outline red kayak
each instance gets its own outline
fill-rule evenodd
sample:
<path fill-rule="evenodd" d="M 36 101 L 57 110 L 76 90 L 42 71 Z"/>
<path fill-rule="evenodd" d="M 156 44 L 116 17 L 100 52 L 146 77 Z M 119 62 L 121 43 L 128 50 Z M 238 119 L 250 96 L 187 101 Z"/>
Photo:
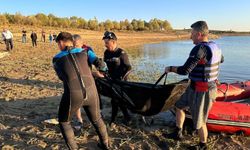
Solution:
<path fill-rule="evenodd" d="M 215 102 L 212 107 L 209 113 L 207 124 L 208 130 L 211 131 L 219 132 L 234 133 L 239 133 L 237 132 L 243 133 L 246 135 L 250 135 L 250 104 L 246 103 L 242 103 L 224 102 Z"/>
<path fill-rule="evenodd" d="M 245 99 L 250 97 L 250 81 L 247 81 L 243 82 L 238 82 L 227 84 L 229 83 L 221 83 L 218 87 L 217 93 L 217 97 L 216 101 L 229 101 L 236 100 Z"/>

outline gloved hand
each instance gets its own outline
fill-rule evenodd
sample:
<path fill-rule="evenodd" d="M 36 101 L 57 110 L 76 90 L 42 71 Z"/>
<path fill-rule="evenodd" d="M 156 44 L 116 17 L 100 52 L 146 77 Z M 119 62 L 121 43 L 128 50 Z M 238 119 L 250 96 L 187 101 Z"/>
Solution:
<path fill-rule="evenodd" d="M 104 61 L 105 65 L 106 66 L 100 66 L 98 69 L 98 71 L 103 72 L 107 72 L 108 70 L 108 68 L 105 62 Z"/>
<path fill-rule="evenodd" d="M 105 62 L 101 59 L 99 59 L 99 64 L 97 68 L 98 71 L 103 72 L 108 72 L 108 68 L 106 62 Z"/>
<path fill-rule="evenodd" d="M 170 66 L 166 66 L 168 67 L 165 67 L 165 73 L 169 73 L 171 71 L 171 67 Z"/>
<path fill-rule="evenodd" d="M 118 66 L 120 65 L 120 58 L 118 57 L 114 57 L 110 60 Z"/>
<path fill-rule="evenodd" d="M 179 67 L 173 66 L 169 66 L 165 67 L 165 73 L 174 72 L 176 73 L 178 68 Z"/>

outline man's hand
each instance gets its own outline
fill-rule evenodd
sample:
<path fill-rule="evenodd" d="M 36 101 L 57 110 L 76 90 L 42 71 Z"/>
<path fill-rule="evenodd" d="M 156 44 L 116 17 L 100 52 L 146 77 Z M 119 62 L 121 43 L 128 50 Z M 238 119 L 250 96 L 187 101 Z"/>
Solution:
<path fill-rule="evenodd" d="M 177 71 L 178 67 L 174 66 L 167 66 L 165 69 L 165 73 L 167 73 L 172 72 L 177 73 Z"/>
<path fill-rule="evenodd" d="M 100 78 L 104 78 L 104 74 L 98 71 L 94 71 L 96 72 L 92 72 L 92 75 L 95 77 Z"/>
<path fill-rule="evenodd" d="M 118 57 L 114 57 L 110 59 L 105 60 L 112 63 L 113 63 L 117 65 L 120 65 L 120 58 Z"/>
<path fill-rule="evenodd" d="M 170 69 L 172 68 L 169 66 L 168 66 L 166 67 L 165 68 L 165 73 L 168 73 L 172 71 Z"/>

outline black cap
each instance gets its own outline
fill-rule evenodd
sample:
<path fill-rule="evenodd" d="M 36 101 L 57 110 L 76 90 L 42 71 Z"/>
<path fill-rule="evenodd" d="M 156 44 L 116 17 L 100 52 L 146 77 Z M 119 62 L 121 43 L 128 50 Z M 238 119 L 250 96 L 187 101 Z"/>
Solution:
<path fill-rule="evenodd" d="M 72 34 L 71 34 L 67 32 L 63 32 L 59 33 L 59 34 L 56 39 L 56 42 L 61 41 L 69 41 L 73 42 L 73 39 Z"/>
<path fill-rule="evenodd" d="M 117 40 L 117 39 L 116 35 L 112 32 L 106 31 L 104 34 L 103 39 L 102 37 L 103 41 L 105 39 L 110 39 Z"/>

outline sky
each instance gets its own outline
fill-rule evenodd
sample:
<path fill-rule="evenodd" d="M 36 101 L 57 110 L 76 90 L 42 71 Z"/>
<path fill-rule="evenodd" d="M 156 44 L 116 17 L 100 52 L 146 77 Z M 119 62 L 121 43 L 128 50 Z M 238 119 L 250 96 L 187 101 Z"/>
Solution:
<path fill-rule="evenodd" d="M 148 21 L 153 18 L 156 18 L 169 21 L 174 29 L 179 29 L 190 28 L 190 25 L 196 21 L 201 20 L 206 20 L 210 29 L 219 30 L 249 31 L 250 31 L 250 0 L 208 0 L 204 1 L 200 0 L 126 0 L 121 1 L 117 0 L 0 0 L 0 13 L 8 13 L 15 14 L 17 11 L 24 15 L 33 15 L 39 13 L 47 14 L 51 13 L 57 16 L 62 17 L 78 16 L 88 20 L 96 17 L 100 21 L 104 21 L 108 19 L 118 21 L 126 19 L 132 20 L 133 19 L 140 19 Z"/>

